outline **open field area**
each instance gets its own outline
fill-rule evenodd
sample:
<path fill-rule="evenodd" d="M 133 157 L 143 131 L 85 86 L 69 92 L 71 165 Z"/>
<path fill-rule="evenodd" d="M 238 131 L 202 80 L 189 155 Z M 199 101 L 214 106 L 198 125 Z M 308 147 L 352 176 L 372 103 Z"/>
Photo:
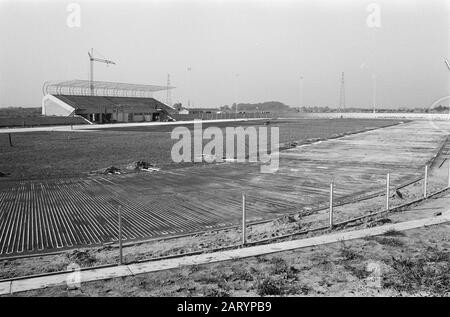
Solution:
<path fill-rule="evenodd" d="M 125 241 L 168 236 L 236 225 L 240 220 L 241 193 L 246 192 L 248 203 L 248 221 L 253 222 L 276 217 L 291 212 L 306 214 L 313 208 L 327 203 L 329 182 L 334 179 L 336 201 L 341 201 L 381 190 L 384 185 L 386 172 L 391 172 L 391 185 L 398 185 L 422 175 L 424 165 L 435 156 L 448 136 L 444 131 L 434 129 L 428 122 L 411 122 L 408 123 L 289 149 L 280 154 L 280 169 L 275 174 L 261 174 L 257 163 L 227 163 L 188 167 L 162 172 L 64 179 L 15 182 L 5 182 L 0 193 L 2 208 L 1 220 L 0 255 L 17 254 L 101 244 L 117 240 L 117 206 L 122 205 Z"/>
<path fill-rule="evenodd" d="M 164 169 L 193 165 L 189 163 L 176 164 L 172 162 L 170 154 L 172 146 L 177 141 L 171 139 L 170 134 L 174 126 L 169 126 L 114 128 L 105 130 L 76 132 L 36 132 L 12 134 L 13 147 L 9 147 L 8 134 L 0 134 L 0 172 L 10 173 L 8 179 L 18 180 L 41 179 L 82 176 L 91 171 L 107 167 L 112 165 L 123 168 L 136 161 L 142 160 Z M 271 126 L 280 128 L 280 142 L 297 141 L 301 144 L 315 139 L 332 137 L 341 134 L 391 125 L 400 122 L 389 120 L 325 120 L 306 120 L 274 121 Z M 208 124 L 203 124 L 204 128 L 213 125 L 223 129 L 228 126 L 264 126 L 264 122 L 232 122 Z M 186 126 L 193 130 L 193 125 L 180 124 L 176 126 Z"/>
<path fill-rule="evenodd" d="M 52 117 L 37 116 L 33 117 L 0 117 L 0 128 L 11 127 L 35 127 L 42 126 L 65 125 L 77 125 L 88 124 L 83 118 L 79 117 Z"/>
<path fill-rule="evenodd" d="M 415 203 L 395 210 L 391 210 L 390 214 L 378 213 L 384 210 L 385 196 L 382 194 L 368 199 L 352 201 L 345 205 L 335 206 L 334 211 L 336 223 L 341 223 L 356 217 L 367 216 L 360 220 L 335 226 L 333 232 L 348 231 L 368 228 L 389 223 L 394 223 L 432 217 L 439 212 L 445 211 L 450 203 L 450 195 L 448 190 L 424 201 Z M 240 227 L 235 227 L 222 230 L 207 232 L 161 240 L 153 240 L 141 243 L 126 243 L 123 252 L 124 263 L 134 263 L 162 257 L 205 253 L 224 248 L 235 248 L 241 245 L 242 232 Z M 20 276 L 53 272 L 63 272 L 70 264 L 75 263 L 83 268 L 88 268 L 107 265 L 116 266 L 118 261 L 118 245 L 116 244 L 66 250 L 55 254 L 41 255 L 30 257 L 11 259 L 0 257 L 0 280 Z M 266 223 L 251 224 L 247 226 L 247 243 L 251 244 L 259 242 L 263 244 L 273 242 L 316 237 L 326 234 L 330 232 L 328 224 L 329 217 L 327 208 L 316 212 L 305 214 L 301 210 L 297 213 L 283 216 Z M 429 173 L 428 188 L 430 193 L 434 193 L 446 187 L 449 165 L 447 160 L 441 166 L 441 162 L 447 158 L 447 154 L 441 153 Z M 390 199 L 391 207 L 400 206 L 408 202 L 414 201 L 423 196 L 423 182 L 419 181 L 401 188 L 401 197 L 393 191 Z"/>

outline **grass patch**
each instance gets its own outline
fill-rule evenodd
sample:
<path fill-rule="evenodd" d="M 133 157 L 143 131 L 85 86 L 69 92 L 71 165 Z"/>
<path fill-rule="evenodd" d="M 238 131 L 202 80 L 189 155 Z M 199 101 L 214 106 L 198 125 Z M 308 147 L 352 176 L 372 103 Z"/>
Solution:
<path fill-rule="evenodd" d="M 258 295 L 261 296 L 281 295 L 285 294 L 286 288 L 285 283 L 283 280 L 279 279 L 275 280 L 274 278 L 268 277 L 267 277 L 257 283 L 256 290 Z"/>
<path fill-rule="evenodd" d="M 231 295 L 228 291 L 220 288 L 210 288 L 205 290 L 203 295 L 207 297 L 230 297 Z"/>
<path fill-rule="evenodd" d="M 292 280 L 297 278 L 297 274 L 299 270 L 292 266 L 288 265 L 288 264 L 283 258 L 275 257 L 270 260 L 271 266 L 270 273 L 274 275 L 279 275 L 283 278 Z"/>
<path fill-rule="evenodd" d="M 392 237 L 379 236 L 374 238 L 375 241 L 383 245 L 393 247 L 402 247 L 406 244 L 403 241 L 397 238 L 393 237 Z"/>
<path fill-rule="evenodd" d="M 370 275 L 370 273 L 367 269 L 365 264 L 360 264 L 354 265 L 348 264 L 344 264 L 344 268 L 348 271 L 354 276 L 360 280 L 365 279 Z"/>
<path fill-rule="evenodd" d="M 351 274 L 359 279 L 364 279 L 371 273 L 366 270 L 366 265 L 362 264 L 363 256 L 349 247 L 344 244 L 339 251 L 340 260 L 336 261 L 338 264 L 342 264 L 345 270 L 350 272 Z"/>
<path fill-rule="evenodd" d="M 344 245 L 340 250 L 340 257 L 342 257 L 344 261 L 351 261 L 358 260 L 362 259 L 362 255 L 361 255 L 357 252 L 353 251 L 351 248 Z"/>
<path fill-rule="evenodd" d="M 405 258 L 407 257 L 398 258 L 392 257 L 388 264 L 391 266 L 392 270 L 383 277 L 383 287 L 388 288 L 392 288 L 398 291 L 404 291 L 411 293 L 425 292 L 434 296 L 448 296 L 450 293 L 450 253 L 438 250 L 434 248 L 429 248 L 425 253 L 413 258 Z"/>
<path fill-rule="evenodd" d="M 232 281 L 251 281 L 255 280 L 255 278 L 252 273 L 247 270 L 247 269 L 240 267 L 233 267 L 232 270 L 233 272 L 229 279 Z"/>
<path fill-rule="evenodd" d="M 171 148 L 176 141 L 170 138 L 170 133 L 175 126 L 142 126 L 105 129 L 80 133 L 75 135 L 71 132 L 41 132 L 17 133 L 13 135 L 14 147 L 9 147 L 9 142 L 6 134 L 0 137 L 0 146 L 2 150 L 2 159 L 0 163 L 0 171 L 10 173 L 9 179 L 20 180 L 82 176 L 87 172 L 107 167 L 112 165 L 122 168 L 133 162 L 140 160 L 146 161 L 164 169 L 178 167 L 191 166 L 191 163 L 174 163 L 171 159 Z M 336 134 L 365 129 L 369 127 L 382 127 L 391 125 L 397 122 L 392 120 L 354 119 L 333 120 L 332 125 L 328 119 L 294 121 L 290 120 L 272 120 L 271 126 L 278 127 L 279 131 L 280 143 L 286 142 L 293 138 L 301 143 L 307 139 L 316 138 L 328 138 Z M 260 121 L 241 122 L 203 123 L 204 130 L 210 126 L 218 127 L 224 131 L 226 127 L 243 126 L 262 126 Z M 184 123 L 177 126 L 184 126 L 192 130 L 193 124 Z M 203 140 L 205 145 L 209 140 Z"/>
<path fill-rule="evenodd" d="M 387 231 L 382 235 L 385 236 L 391 236 L 395 237 L 404 236 L 406 235 L 402 232 L 394 229 L 391 229 Z"/>
<path fill-rule="evenodd" d="M 393 221 L 388 218 L 382 218 L 380 219 L 379 219 L 369 222 L 366 226 L 369 228 L 380 226 L 389 223 L 393 223 L 391 222 Z"/>
<path fill-rule="evenodd" d="M 75 250 L 71 252 L 66 254 L 66 255 L 69 260 L 70 261 L 75 263 L 83 267 L 90 266 L 91 266 L 97 262 L 97 259 L 88 251 L 79 250 Z"/>

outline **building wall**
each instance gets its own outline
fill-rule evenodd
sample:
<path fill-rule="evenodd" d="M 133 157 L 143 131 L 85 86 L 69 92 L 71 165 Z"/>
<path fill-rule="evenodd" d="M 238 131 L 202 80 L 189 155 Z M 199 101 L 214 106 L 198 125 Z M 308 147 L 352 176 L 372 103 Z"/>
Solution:
<path fill-rule="evenodd" d="M 152 114 L 150 113 L 138 113 L 118 112 L 113 112 L 112 119 L 113 120 L 119 122 L 147 122 L 152 121 Z"/>
<path fill-rule="evenodd" d="M 48 116 L 64 116 L 66 117 L 75 114 L 83 117 L 91 122 L 102 123 L 114 121 L 119 122 L 147 122 L 155 120 L 162 115 L 153 109 L 142 109 L 146 112 L 138 113 L 140 112 L 133 113 L 131 108 L 127 112 L 127 109 L 115 110 L 110 109 L 105 113 L 93 113 L 82 109 L 75 111 L 75 108 L 63 101 L 51 95 L 45 95 L 42 101 L 42 114 Z"/>
<path fill-rule="evenodd" d="M 48 116 L 70 116 L 75 109 L 74 108 L 68 105 L 57 98 L 56 98 L 51 95 L 47 95 L 43 97 L 42 104 L 42 114 Z"/>

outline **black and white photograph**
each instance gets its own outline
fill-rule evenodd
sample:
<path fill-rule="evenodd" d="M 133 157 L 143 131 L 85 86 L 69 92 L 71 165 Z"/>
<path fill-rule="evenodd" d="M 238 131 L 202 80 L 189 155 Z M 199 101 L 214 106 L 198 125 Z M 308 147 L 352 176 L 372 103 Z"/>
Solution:
<path fill-rule="evenodd" d="M 162 306 L 167 313 L 197 313 L 201 315 L 236 312 L 278 313 L 286 302 L 297 310 L 302 300 L 320 297 L 450 297 L 450 0 L 0 0 L 0 302 L 11 297 L 144 297 Z"/>

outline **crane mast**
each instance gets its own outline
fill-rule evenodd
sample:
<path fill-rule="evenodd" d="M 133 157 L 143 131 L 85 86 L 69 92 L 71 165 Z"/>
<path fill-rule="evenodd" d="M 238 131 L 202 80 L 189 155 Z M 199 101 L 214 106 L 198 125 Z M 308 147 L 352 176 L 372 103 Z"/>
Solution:
<path fill-rule="evenodd" d="M 94 61 L 104 63 L 108 65 L 109 64 L 115 65 L 116 63 L 110 60 L 95 58 L 94 56 L 93 47 L 89 53 L 88 51 L 88 54 L 90 62 L 90 87 L 92 97 L 94 94 Z"/>

